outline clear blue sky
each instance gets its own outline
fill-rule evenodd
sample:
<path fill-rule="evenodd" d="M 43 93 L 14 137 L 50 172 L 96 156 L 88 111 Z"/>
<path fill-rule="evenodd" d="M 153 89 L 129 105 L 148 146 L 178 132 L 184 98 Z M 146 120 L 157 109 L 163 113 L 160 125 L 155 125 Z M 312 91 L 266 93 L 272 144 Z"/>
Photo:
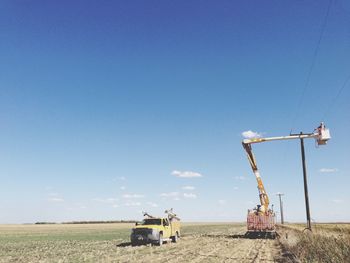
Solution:
<path fill-rule="evenodd" d="M 350 73 L 350 3 L 344 0 L 333 1 L 308 86 L 304 89 L 329 1 L 187 1 L 0 1 L 0 211 L 0 223 L 17 223 L 45 221 L 140 219 L 142 209 L 161 216 L 162 211 L 171 207 L 186 221 L 244 221 L 247 209 L 259 203 L 256 183 L 241 145 L 242 132 L 250 130 L 269 136 L 289 135 L 290 130 L 310 132 L 323 120 L 331 130 L 332 139 L 327 146 L 315 149 L 313 139 L 306 142 L 312 219 L 316 221 L 350 221 L 349 165 L 350 91 L 349 83 L 337 98 L 337 93 Z M 277 206 L 276 192 L 284 192 L 285 216 L 287 221 L 304 221 L 305 214 L 299 141 L 287 141 L 253 145 L 270 200 Z"/>

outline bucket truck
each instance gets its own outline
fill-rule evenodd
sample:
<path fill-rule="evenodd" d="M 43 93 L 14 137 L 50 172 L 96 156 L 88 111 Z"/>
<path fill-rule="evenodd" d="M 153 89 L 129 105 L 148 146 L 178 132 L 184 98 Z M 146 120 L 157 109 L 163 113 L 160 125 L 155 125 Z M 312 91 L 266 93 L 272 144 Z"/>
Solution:
<path fill-rule="evenodd" d="M 249 162 L 254 174 L 257 181 L 260 203 L 256 208 L 248 210 L 247 222 L 247 226 L 248 232 L 258 233 L 271 232 L 275 237 L 275 214 L 269 207 L 269 199 L 263 184 L 257 165 L 255 157 L 252 151 L 252 144 L 280 140 L 302 139 L 311 138 L 315 138 L 317 145 L 325 145 L 330 138 L 330 134 L 329 129 L 326 128 L 323 122 L 321 122 L 320 126 L 315 129 L 313 133 L 305 134 L 302 133 L 298 134 L 292 134 L 288 136 L 273 137 L 261 138 L 262 137 L 245 139 L 242 142 L 243 147 L 246 151 Z"/>

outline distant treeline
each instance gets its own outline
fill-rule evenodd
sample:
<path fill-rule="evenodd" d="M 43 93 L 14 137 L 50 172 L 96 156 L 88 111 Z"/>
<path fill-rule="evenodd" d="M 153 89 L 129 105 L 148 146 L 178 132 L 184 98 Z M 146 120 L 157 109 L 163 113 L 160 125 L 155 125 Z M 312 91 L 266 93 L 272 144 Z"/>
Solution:
<path fill-rule="evenodd" d="M 63 222 L 58 224 L 96 224 L 113 223 L 135 223 L 138 221 L 134 220 L 110 220 L 106 221 L 79 221 Z M 59 223 L 51 222 L 37 222 L 34 224 L 39 225 L 53 224 L 57 224 Z"/>

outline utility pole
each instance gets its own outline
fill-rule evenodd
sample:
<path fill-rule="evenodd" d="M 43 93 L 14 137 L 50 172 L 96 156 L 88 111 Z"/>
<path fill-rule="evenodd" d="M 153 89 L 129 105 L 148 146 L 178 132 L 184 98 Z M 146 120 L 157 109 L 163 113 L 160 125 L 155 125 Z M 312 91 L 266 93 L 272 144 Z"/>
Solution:
<path fill-rule="evenodd" d="M 281 224 L 284 224 L 283 209 L 283 204 L 281 196 L 285 195 L 282 193 L 276 193 L 278 194 L 275 194 L 279 196 L 280 208 L 281 222 Z"/>
<path fill-rule="evenodd" d="M 309 203 L 308 189 L 307 178 L 306 163 L 305 158 L 304 139 L 300 137 L 301 147 L 302 162 L 303 170 L 304 189 L 305 199 L 306 210 L 307 224 L 307 228 L 305 228 L 311 231 L 312 231 L 311 224 L 310 210 Z M 303 135 L 302 131 L 301 133 L 300 131 L 300 135 Z"/>
<path fill-rule="evenodd" d="M 305 201 L 306 211 L 307 225 L 306 229 L 312 231 L 311 222 L 310 210 L 309 199 L 308 190 L 307 175 L 306 162 L 305 157 L 304 138 L 307 138 L 307 136 L 311 136 L 313 134 L 311 133 L 305 133 L 301 132 L 298 134 L 289 134 L 292 136 L 300 136 L 301 150 L 302 163 L 303 173 L 304 189 Z M 326 144 L 326 141 L 321 143 L 318 141 L 317 141 L 319 146 L 320 145 Z"/>

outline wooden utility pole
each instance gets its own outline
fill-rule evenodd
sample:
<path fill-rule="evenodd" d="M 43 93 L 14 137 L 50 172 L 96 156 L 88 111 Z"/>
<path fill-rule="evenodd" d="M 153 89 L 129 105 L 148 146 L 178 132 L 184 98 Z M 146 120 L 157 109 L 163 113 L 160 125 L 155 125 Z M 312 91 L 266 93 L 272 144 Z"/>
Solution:
<path fill-rule="evenodd" d="M 275 194 L 279 196 L 280 208 L 281 222 L 281 224 L 284 224 L 283 208 L 283 204 L 281 196 L 285 195 L 282 193 L 276 193 L 278 194 Z"/>
<path fill-rule="evenodd" d="M 311 231 L 312 231 L 311 224 L 311 220 L 309 202 L 308 188 L 307 179 L 307 174 L 306 167 L 305 154 L 304 143 L 304 139 L 300 137 L 301 147 L 302 162 L 303 170 L 304 189 L 305 199 L 306 210 L 307 224 L 307 229 Z M 300 131 L 300 135 L 303 135 L 302 131 L 301 133 Z"/>

